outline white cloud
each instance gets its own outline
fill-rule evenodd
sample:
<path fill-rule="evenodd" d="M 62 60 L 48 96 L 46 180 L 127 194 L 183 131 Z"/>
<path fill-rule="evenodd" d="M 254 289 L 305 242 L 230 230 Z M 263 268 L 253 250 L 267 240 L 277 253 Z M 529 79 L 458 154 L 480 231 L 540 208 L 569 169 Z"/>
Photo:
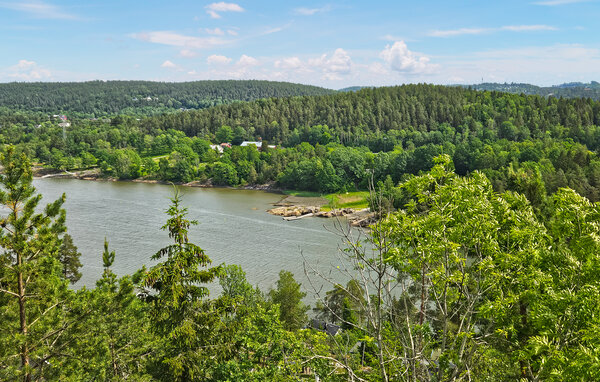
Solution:
<path fill-rule="evenodd" d="M 309 59 L 308 62 L 309 66 L 319 68 L 324 72 L 323 78 L 329 80 L 340 80 L 342 76 L 350 73 L 353 65 L 351 58 L 347 52 L 343 48 L 339 48 L 330 56 L 324 54 L 316 59 Z"/>
<path fill-rule="evenodd" d="M 230 30 L 227 30 L 227 33 L 232 36 L 237 36 L 238 34 L 238 32 L 232 29 L 228 29 Z"/>
<path fill-rule="evenodd" d="M 191 58 L 196 57 L 198 53 L 192 50 L 186 49 L 184 49 L 180 51 L 180 56 L 186 58 Z"/>
<path fill-rule="evenodd" d="M 508 26 L 504 26 L 497 28 L 463 28 L 451 30 L 436 30 L 429 32 L 428 36 L 445 38 L 463 35 L 478 35 L 502 31 L 521 32 L 544 31 L 554 31 L 559 29 L 555 27 L 546 25 L 512 25 Z"/>
<path fill-rule="evenodd" d="M 428 36 L 437 37 L 451 37 L 461 35 L 476 35 L 490 32 L 491 29 L 487 28 L 459 28 L 461 29 L 449 30 L 435 30 L 430 32 Z"/>
<path fill-rule="evenodd" d="M 277 27 L 269 28 L 259 34 L 259 36 L 262 36 L 279 32 L 285 29 L 288 26 L 283 26 L 285 27 Z"/>
<path fill-rule="evenodd" d="M 304 7 L 296 8 L 294 10 L 294 14 L 305 16 L 310 16 L 314 15 L 318 13 L 326 12 L 331 10 L 331 6 L 324 6 L 326 7 L 316 8 L 308 8 Z"/>
<path fill-rule="evenodd" d="M 393 42 L 401 40 L 404 40 L 404 38 L 403 38 L 389 34 L 382 36 L 380 39 L 387 41 L 391 41 Z"/>
<path fill-rule="evenodd" d="M 22 81 L 37 81 L 47 79 L 51 77 L 51 72 L 44 68 L 39 66 L 36 62 L 23 59 L 16 64 L 8 68 L 7 77 Z"/>
<path fill-rule="evenodd" d="M 589 0 L 548 0 L 546 1 L 541 1 L 532 3 L 536 5 L 549 6 L 556 6 L 572 4 L 586 2 Z"/>
<path fill-rule="evenodd" d="M 0 3 L 0 8 L 4 8 L 23 12 L 28 14 L 33 17 L 41 19 L 72 19 L 70 20 L 78 19 L 78 17 L 72 14 L 65 12 L 55 5 L 45 3 L 41 1 L 18 1 L 20 2 L 4 3 L 6 2 Z"/>
<path fill-rule="evenodd" d="M 555 27 L 546 25 L 517 25 L 513 26 L 504 26 L 500 29 L 504 30 L 516 32 L 537 31 L 552 31 L 559 30 Z"/>
<path fill-rule="evenodd" d="M 403 73 L 410 74 L 418 74 L 431 72 L 437 66 L 429 63 L 430 59 L 427 57 L 410 51 L 404 41 L 397 41 L 392 46 L 387 45 L 385 49 L 380 53 L 380 57 L 387 63 L 392 70 Z"/>
<path fill-rule="evenodd" d="M 302 68 L 305 66 L 304 65 L 301 60 L 297 57 L 290 57 L 288 58 L 284 58 L 280 60 L 276 60 L 274 64 L 275 67 L 279 69 L 297 70 Z"/>
<path fill-rule="evenodd" d="M 161 65 L 162 69 L 163 68 L 175 69 L 179 67 L 178 66 L 169 60 L 165 60 Z"/>
<path fill-rule="evenodd" d="M 480 83 L 482 76 L 485 82 L 524 82 L 542 85 L 550 85 L 563 82 L 578 81 L 588 81 L 597 75 L 597 69 L 600 65 L 600 49 L 577 44 L 559 44 L 550 46 L 532 46 L 512 49 L 494 50 L 466 54 L 464 53 L 454 58 L 447 58 L 444 63 L 444 73 L 437 73 L 448 77 L 437 79 L 442 83 L 450 83 L 447 79 L 457 76 L 465 79 L 465 83 Z"/>
<path fill-rule="evenodd" d="M 205 31 L 209 34 L 213 35 L 217 35 L 221 36 L 225 34 L 224 33 L 221 29 L 217 27 L 217 28 L 212 29 L 206 28 Z"/>
<path fill-rule="evenodd" d="M 232 60 L 232 59 L 222 55 L 214 55 L 214 54 L 208 57 L 207 58 L 207 63 L 210 65 L 224 65 L 229 64 Z"/>
<path fill-rule="evenodd" d="M 219 2 L 217 3 L 212 3 L 206 6 L 207 13 L 213 18 L 221 18 L 220 12 L 243 12 L 244 10 L 242 7 L 234 3 Z"/>
<path fill-rule="evenodd" d="M 378 62 L 374 62 L 368 66 L 368 71 L 376 75 L 388 75 L 390 74 L 388 68 L 385 67 L 382 63 Z"/>
<path fill-rule="evenodd" d="M 457 76 L 452 76 L 448 78 L 449 82 L 455 84 L 460 84 L 465 83 L 465 79 L 463 77 Z"/>
<path fill-rule="evenodd" d="M 559 44 L 554 46 L 544 47 L 533 47 L 513 49 L 499 50 L 481 52 L 476 54 L 477 57 L 486 58 L 502 59 L 527 58 L 546 60 L 553 58 L 563 61 L 568 60 L 576 61 L 583 60 L 587 58 L 592 59 L 600 59 L 600 49 L 588 48 L 579 44 Z"/>
<path fill-rule="evenodd" d="M 169 31 L 155 31 L 153 32 L 144 32 L 131 35 L 134 38 L 143 41 L 173 46 L 184 47 L 190 49 L 204 49 L 226 44 L 228 41 L 215 37 L 200 37 L 188 36 Z"/>
<path fill-rule="evenodd" d="M 242 67 L 257 66 L 259 63 L 260 62 L 256 59 L 252 57 L 248 56 L 244 54 L 244 55 L 241 56 L 237 63 L 237 65 L 244 66 Z"/>

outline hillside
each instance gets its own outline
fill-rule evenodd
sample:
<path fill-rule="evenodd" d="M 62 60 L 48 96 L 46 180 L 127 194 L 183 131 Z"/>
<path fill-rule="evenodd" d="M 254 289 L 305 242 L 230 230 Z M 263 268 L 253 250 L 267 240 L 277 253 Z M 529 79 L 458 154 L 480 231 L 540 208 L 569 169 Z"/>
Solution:
<path fill-rule="evenodd" d="M 519 94 L 534 95 L 538 95 L 546 97 L 550 96 L 558 98 L 590 98 L 596 100 L 600 100 L 600 84 L 594 80 L 589 84 L 578 82 L 567 83 L 559 85 L 555 85 L 550 87 L 541 87 L 529 84 L 521 83 L 484 83 L 465 86 L 476 90 L 498 91 Z"/>
<path fill-rule="evenodd" d="M 367 136 L 381 137 L 384 132 L 395 136 L 412 132 L 425 133 L 443 129 L 443 123 L 461 131 L 476 123 L 482 126 L 491 124 L 497 128 L 504 122 L 509 121 L 519 128 L 527 128 L 533 136 L 558 124 L 569 128 L 581 125 L 599 124 L 600 104 L 580 99 L 551 99 L 513 94 L 475 91 L 463 88 L 431 85 L 404 85 L 395 87 L 368 88 L 355 92 L 342 92 L 330 95 L 272 99 L 226 105 L 203 110 L 153 117 L 140 122 L 149 129 L 164 129 L 173 128 L 184 131 L 188 136 L 199 136 L 215 134 L 222 125 L 239 126 L 246 130 L 249 136 L 261 137 L 278 143 L 302 141 L 302 136 L 296 139 L 294 129 L 298 135 L 311 126 L 327 125 L 333 136 L 343 144 L 357 145 L 368 140 Z"/>
<path fill-rule="evenodd" d="M 15 110 L 44 112 L 53 114 L 64 113 L 74 116 L 95 117 L 120 114 L 139 115 L 154 115 L 184 109 L 200 109 L 240 101 L 249 101 L 263 98 L 329 94 L 335 91 L 318 87 L 291 83 L 250 80 L 245 81 L 219 80 L 175 83 L 142 81 L 101 81 L 58 83 L 0 83 L 0 106 Z"/>
<path fill-rule="evenodd" d="M 103 175 L 124 179 L 144 177 L 184 183 L 195 181 L 234 186 L 248 184 L 275 184 L 284 188 L 326 193 L 367 189 L 370 179 L 396 184 L 408 174 L 417 174 L 430 168 L 434 156 L 448 153 L 457 172 L 462 175 L 478 170 L 485 172 L 497 191 L 510 190 L 524 192 L 535 206 L 541 208 L 546 195 L 562 187 L 570 187 L 593 201 L 600 200 L 600 103 L 589 99 L 572 99 L 477 91 L 456 87 L 425 85 L 406 85 L 401 87 L 378 88 L 329 95 L 263 99 L 140 119 L 126 116 L 98 120 L 74 119 L 71 125 L 63 129 L 56 119 L 38 113 L 33 117 L 21 114 L 0 116 L 2 127 L 0 141 L 13 144 L 50 168 L 73 170 L 97 166 Z M 261 141 L 278 149 L 259 152 L 253 147 L 238 146 L 244 141 Z M 230 142 L 234 146 L 221 154 L 210 148 L 211 144 Z"/>

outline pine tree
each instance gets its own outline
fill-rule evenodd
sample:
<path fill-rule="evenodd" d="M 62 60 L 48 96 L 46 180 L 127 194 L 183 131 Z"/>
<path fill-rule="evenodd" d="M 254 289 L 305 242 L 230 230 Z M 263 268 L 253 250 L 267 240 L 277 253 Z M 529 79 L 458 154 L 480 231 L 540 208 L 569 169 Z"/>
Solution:
<path fill-rule="evenodd" d="M 0 217 L 0 265 L 0 346 L 0 379 L 17 376 L 24 381 L 40 378 L 56 350 L 54 341 L 65 328 L 62 306 L 69 293 L 66 281 L 63 277 L 58 253 L 60 244 L 59 235 L 65 231 L 65 211 L 61 208 L 65 199 L 64 195 L 44 208 L 43 212 L 39 212 L 38 205 L 42 197 L 32 185 L 32 174 L 30 161 L 25 154 L 17 154 L 11 145 L 0 158 L 0 162 L 4 168 L 3 173 L 0 177 L 0 204 L 7 210 L 6 214 Z"/>

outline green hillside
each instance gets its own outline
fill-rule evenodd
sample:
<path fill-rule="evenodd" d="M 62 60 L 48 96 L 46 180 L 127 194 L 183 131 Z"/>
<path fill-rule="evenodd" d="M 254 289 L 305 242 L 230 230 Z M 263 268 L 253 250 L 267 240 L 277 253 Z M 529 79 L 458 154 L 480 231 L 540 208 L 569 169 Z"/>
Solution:
<path fill-rule="evenodd" d="M 594 80 L 589 83 L 573 82 L 547 87 L 541 87 L 529 84 L 521 83 L 485 83 L 467 86 L 473 89 L 477 90 L 498 91 L 519 94 L 534 95 L 538 95 L 546 97 L 567 98 L 591 98 L 595 100 L 600 100 L 600 84 Z"/>
<path fill-rule="evenodd" d="M 329 94 L 335 91 L 313 86 L 280 82 L 249 80 L 245 81 L 219 80 L 175 83 L 142 81 L 103 81 L 56 83 L 0 83 L 0 106 L 12 109 L 50 113 L 65 113 L 75 116 L 96 117 L 119 114 L 142 115 L 153 115 L 185 109 L 199 109 L 239 101 L 249 101 L 263 98 Z"/>

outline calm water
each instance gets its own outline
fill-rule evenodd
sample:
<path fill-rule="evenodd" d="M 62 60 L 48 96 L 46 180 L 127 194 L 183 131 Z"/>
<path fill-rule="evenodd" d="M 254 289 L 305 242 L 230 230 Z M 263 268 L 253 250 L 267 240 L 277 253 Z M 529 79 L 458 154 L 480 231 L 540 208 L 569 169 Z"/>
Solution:
<path fill-rule="evenodd" d="M 258 191 L 221 189 L 208 189 L 183 187 L 183 203 L 188 209 L 188 219 L 198 220 L 199 224 L 190 228 L 190 240 L 203 248 L 215 264 L 225 263 L 242 265 L 249 282 L 265 291 L 274 286 L 281 268 L 292 271 L 310 295 L 311 288 L 304 274 L 303 261 L 308 262 L 326 271 L 337 268 L 339 247 L 342 243 L 339 237 L 327 230 L 333 228 L 333 219 L 308 218 L 287 222 L 280 217 L 271 215 L 265 212 L 282 197 L 276 194 Z M 144 265 L 152 265 L 151 256 L 170 242 L 166 232 L 160 229 L 167 219 L 166 211 L 173 190 L 172 186 L 129 182 L 99 182 L 68 179 L 36 179 L 33 184 L 44 197 L 43 204 L 53 201 L 64 192 L 68 196 L 65 204 L 68 231 L 82 255 L 82 278 L 78 284 L 93 287 L 102 272 L 102 255 L 104 238 L 109 240 L 110 249 L 116 251 L 116 259 L 113 269 L 118 275 L 131 274 Z"/>

